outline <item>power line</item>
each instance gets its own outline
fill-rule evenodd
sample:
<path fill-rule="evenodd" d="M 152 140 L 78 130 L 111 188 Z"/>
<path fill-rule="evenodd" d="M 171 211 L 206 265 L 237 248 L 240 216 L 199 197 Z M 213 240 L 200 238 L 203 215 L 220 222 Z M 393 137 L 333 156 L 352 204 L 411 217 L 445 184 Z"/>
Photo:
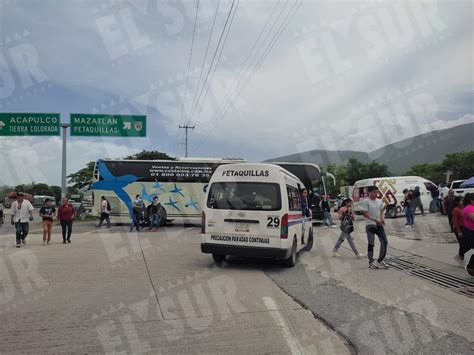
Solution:
<path fill-rule="evenodd" d="M 219 7 L 221 0 L 218 0 L 218 1 L 214 15 L 213 20 L 212 26 L 209 35 L 207 45 L 204 58 L 201 67 L 200 73 L 193 100 L 191 107 L 192 108 L 194 107 L 196 99 L 202 76 L 209 49 L 216 20 L 218 12 Z"/>
<path fill-rule="evenodd" d="M 226 32 L 224 40 L 220 50 L 220 52 L 212 73 L 211 78 L 207 87 L 202 104 L 197 108 L 198 110 L 197 116 L 194 122 L 195 125 L 198 122 L 199 118 L 209 93 L 213 79 L 221 58 L 231 28 L 240 2 L 240 0 L 237 0 L 237 3 L 234 10 L 233 14 Z"/>
<path fill-rule="evenodd" d="M 246 76 L 251 66 L 258 54 L 260 50 L 275 26 L 277 22 L 287 5 L 289 0 L 287 0 L 285 4 L 272 24 L 267 34 L 260 45 L 252 58 L 248 64 L 245 70 L 243 75 L 237 80 L 242 70 L 252 53 L 259 41 L 261 37 L 265 31 L 266 27 L 270 21 L 278 7 L 280 1 L 276 4 L 272 12 L 268 18 L 257 39 L 254 44 L 246 59 L 242 65 L 239 71 L 234 80 L 233 84 L 234 85 L 230 87 L 221 103 L 216 111 L 213 115 L 210 122 L 210 126 L 212 126 L 219 116 L 221 111 L 227 102 L 229 97 L 231 97 L 236 91 L 239 86 Z"/>
<path fill-rule="evenodd" d="M 275 33 L 270 43 L 267 47 L 257 64 L 251 75 L 247 79 L 243 86 L 240 87 L 235 96 L 233 100 L 230 101 L 226 108 L 222 113 L 199 146 L 195 149 L 198 149 L 204 144 L 223 118 L 225 114 L 232 105 L 233 101 L 238 97 L 240 92 L 244 90 L 257 71 L 263 63 L 263 62 L 268 55 L 271 50 L 283 33 L 293 17 L 301 6 L 303 2 L 302 0 L 297 7 L 296 5 L 299 4 L 297 0 L 293 6 L 293 12 L 290 11 L 286 18 L 282 23 L 279 28 Z"/>
<path fill-rule="evenodd" d="M 191 122 L 193 116 L 197 106 L 198 106 L 205 86 L 207 82 L 210 73 L 214 62 L 218 52 L 226 29 L 235 3 L 235 0 L 233 0 L 229 11 L 226 18 L 225 24 L 222 31 L 215 51 L 205 79 L 202 87 L 198 96 L 195 107 L 192 110 L 189 121 Z"/>
<path fill-rule="evenodd" d="M 184 92 L 183 97 L 181 113 L 179 122 L 181 123 L 183 119 L 184 109 L 185 105 L 187 88 L 188 84 L 189 74 L 190 69 L 193 50 L 195 34 L 199 5 L 200 0 L 197 0 L 195 16 L 194 21 L 192 37 L 190 51 L 186 76 Z M 178 130 L 176 138 L 177 144 L 179 141 L 179 130 Z"/>

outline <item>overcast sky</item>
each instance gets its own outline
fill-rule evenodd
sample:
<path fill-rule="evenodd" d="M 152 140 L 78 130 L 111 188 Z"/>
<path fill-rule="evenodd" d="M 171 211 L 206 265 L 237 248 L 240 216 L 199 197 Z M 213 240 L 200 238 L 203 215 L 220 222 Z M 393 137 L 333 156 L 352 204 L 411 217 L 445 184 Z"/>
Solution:
<path fill-rule="evenodd" d="M 241 157 L 256 161 L 312 149 L 348 149 L 369 151 L 417 134 L 474 121 L 473 56 L 473 1 L 422 1 L 398 2 L 297 0 L 263 1 L 201 0 L 199 4 L 190 69 L 188 69 L 197 1 L 131 0 L 91 1 L 71 0 L 0 0 L 0 112 L 59 112 L 66 123 L 71 113 L 147 114 L 149 137 L 124 139 L 68 137 L 68 173 L 76 171 L 96 158 L 117 158 L 146 149 L 163 151 L 173 156 L 184 155 L 183 132 L 177 126 L 188 123 L 197 127 L 190 134 L 190 156 Z M 59 137 L 0 137 L 0 184 L 18 184 L 32 181 L 60 184 L 61 141 Z M 209 47 L 205 56 L 216 9 L 217 13 Z M 230 10 L 227 32 L 222 33 Z M 221 45 L 214 57 L 220 37 Z"/>

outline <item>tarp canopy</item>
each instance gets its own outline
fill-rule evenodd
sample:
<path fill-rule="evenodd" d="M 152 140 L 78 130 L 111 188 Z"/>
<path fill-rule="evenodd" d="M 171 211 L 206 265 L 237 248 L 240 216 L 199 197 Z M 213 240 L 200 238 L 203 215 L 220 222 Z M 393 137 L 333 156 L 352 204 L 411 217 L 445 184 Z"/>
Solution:
<path fill-rule="evenodd" d="M 474 176 L 464 181 L 460 186 L 462 188 L 470 187 L 474 187 Z"/>

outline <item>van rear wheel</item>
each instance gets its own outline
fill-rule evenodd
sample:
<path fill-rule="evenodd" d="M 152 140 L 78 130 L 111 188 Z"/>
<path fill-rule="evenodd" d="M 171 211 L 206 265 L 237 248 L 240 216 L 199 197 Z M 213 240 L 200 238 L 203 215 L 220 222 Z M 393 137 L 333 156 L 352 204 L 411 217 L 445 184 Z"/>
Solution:
<path fill-rule="evenodd" d="M 215 262 L 219 264 L 220 264 L 226 259 L 226 255 L 216 254 L 212 254 L 212 256 Z"/>
<path fill-rule="evenodd" d="M 305 247 L 302 249 L 305 251 L 310 251 L 312 249 L 313 245 L 313 228 L 310 228 L 308 235 L 308 239 L 307 239 Z"/>
<path fill-rule="evenodd" d="M 393 207 L 388 207 L 386 213 L 387 217 L 388 217 L 392 219 L 396 218 L 397 216 L 397 211 L 396 207 L 391 206 Z"/>
<path fill-rule="evenodd" d="M 296 262 L 296 248 L 297 250 L 296 240 L 293 241 L 293 242 L 291 254 L 289 258 L 284 260 L 283 265 L 290 268 L 295 266 Z"/>

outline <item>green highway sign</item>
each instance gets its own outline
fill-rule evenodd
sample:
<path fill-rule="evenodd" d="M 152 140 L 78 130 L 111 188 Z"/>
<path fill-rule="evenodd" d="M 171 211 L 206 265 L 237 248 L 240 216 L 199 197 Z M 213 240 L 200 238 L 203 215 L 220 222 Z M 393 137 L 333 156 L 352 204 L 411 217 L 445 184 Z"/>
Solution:
<path fill-rule="evenodd" d="M 60 136 L 60 113 L 0 113 L 0 136 Z"/>
<path fill-rule="evenodd" d="M 146 116 L 142 115 L 118 115 L 96 114 L 82 114 L 70 113 L 70 130 L 71 136 L 100 136 L 123 137 L 146 137 Z"/>

